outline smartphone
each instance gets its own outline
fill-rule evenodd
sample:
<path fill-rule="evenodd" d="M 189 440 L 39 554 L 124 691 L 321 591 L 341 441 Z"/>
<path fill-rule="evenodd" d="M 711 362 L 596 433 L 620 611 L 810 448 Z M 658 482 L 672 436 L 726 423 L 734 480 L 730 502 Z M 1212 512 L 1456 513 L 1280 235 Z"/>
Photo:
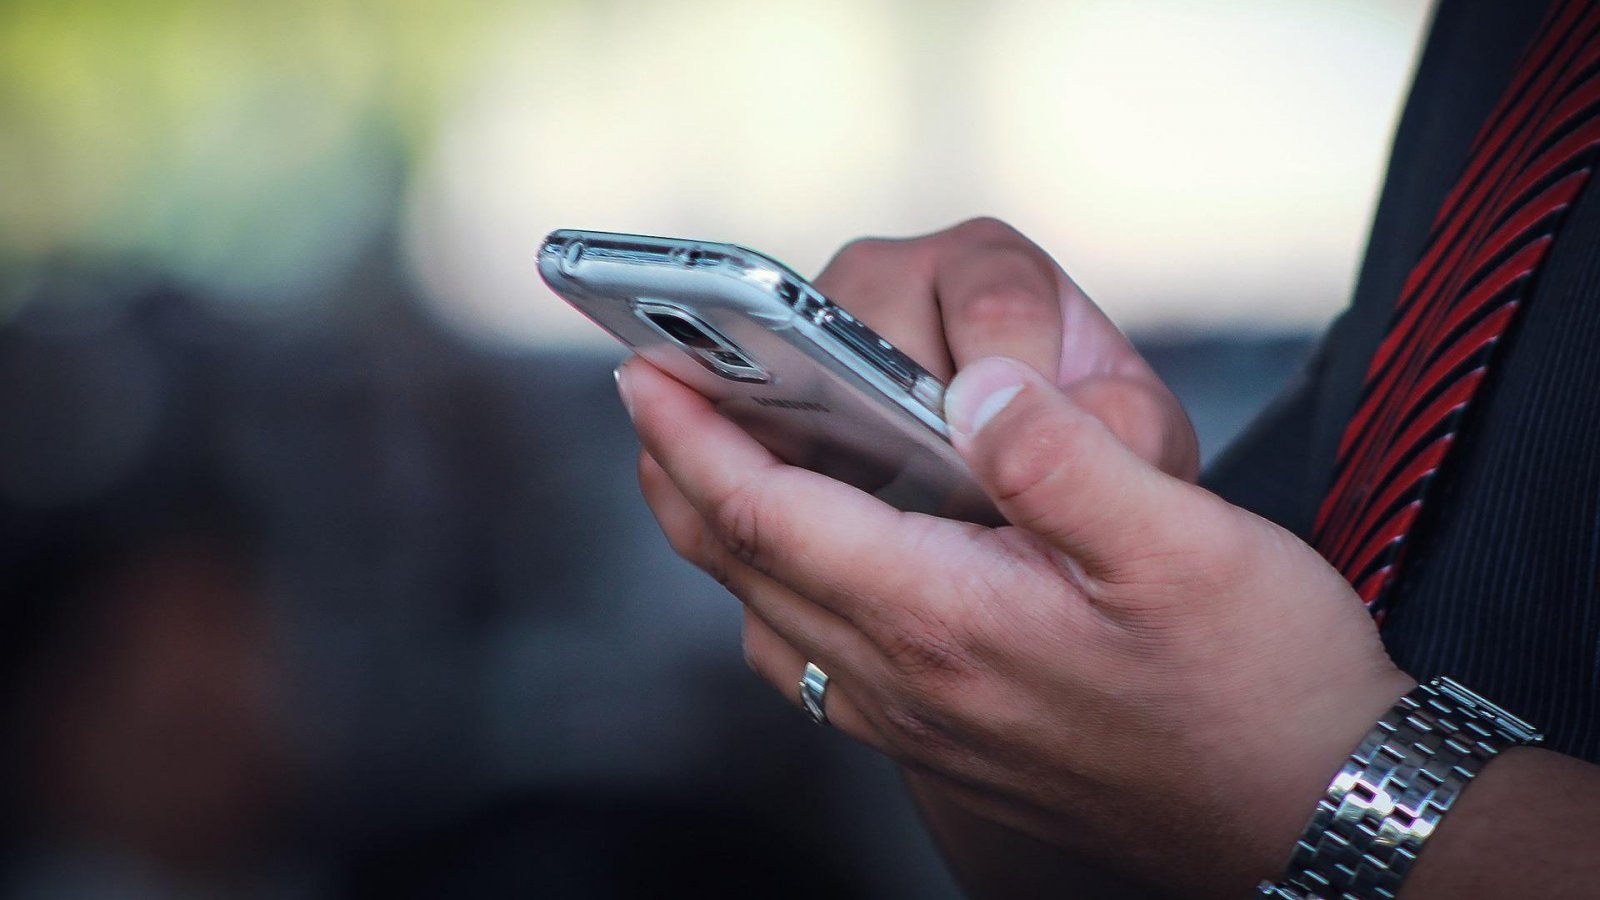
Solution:
<path fill-rule="evenodd" d="M 538 253 L 539 274 L 556 293 L 643 358 L 701 393 L 779 458 L 868 490 L 900 509 L 989 524 L 1002 521 L 950 443 L 942 414 L 944 384 L 785 266 L 764 255 L 736 245 L 670 238 L 560 229 L 547 236 Z"/>

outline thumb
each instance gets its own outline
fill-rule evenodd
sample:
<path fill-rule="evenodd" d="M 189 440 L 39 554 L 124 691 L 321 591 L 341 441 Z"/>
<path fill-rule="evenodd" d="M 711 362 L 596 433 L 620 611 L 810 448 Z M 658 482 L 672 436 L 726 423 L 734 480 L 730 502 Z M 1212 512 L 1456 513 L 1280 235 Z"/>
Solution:
<path fill-rule="evenodd" d="M 1000 512 L 1013 524 L 1041 536 L 1074 558 L 1094 575 L 1112 575 L 1164 545 L 1162 538 L 1181 525 L 1173 511 L 1182 505 L 1182 484 L 1153 467 L 1125 444 L 1099 419 L 1022 362 L 991 356 L 962 368 L 947 390 L 945 408 L 953 443 Z"/>

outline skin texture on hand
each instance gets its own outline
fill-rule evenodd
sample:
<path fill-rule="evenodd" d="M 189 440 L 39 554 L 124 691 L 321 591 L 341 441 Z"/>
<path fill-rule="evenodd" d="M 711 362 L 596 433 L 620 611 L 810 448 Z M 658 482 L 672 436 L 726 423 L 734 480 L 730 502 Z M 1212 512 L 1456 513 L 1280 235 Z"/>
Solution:
<path fill-rule="evenodd" d="M 1178 401 L 1117 328 L 1046 253 L 1007 224 L 981 217 L 938 233 L 914 239 L 860 239 L 845 246 L 814 281 L 815 286 L 946 382 L 959 367 L 987 356 L 1007 356 L 1024 362 L 1063 389 L 1077 404 L 1103 420 L 1135 452 L 1169 474 L 1192 481 L 1197 477 L 1199 453 L 1194 431 Z"/>
<path fill-rule="evenodd" d="M 619 370 L 619 384 L 644 446 L 639 473 L 646 497 L 675 549 L 715 577 L 747 605 L 745 648 L 751 666 L 789 698 L 808 658 L 831 674 L 827 712 L 838 729 L 898 760 L 945 800 L 982 818 L 1186 896 L 1244 896 L 1257 880 L 1278 875 L 1292 843 L 1344 754 L 1412 682 L 1389 663 L 1370 619 L 1339 574 L 1292 535 L 1193 486 L 1194 436 L 1175 400 L 1116 330 L 1038 249 L 998 223 L 982 221 L 922 240 L 852 244 L 818 281 L 822 289 L 935 370 L 961 368 L 946 399 L 955 445 L 1011 526 L 988 528 L 897 511 L 855 488 L 779 462 L 695 393 L 637 360 Z M 856 295 L 879 298 L 870 309 L 851 304 Z"/>

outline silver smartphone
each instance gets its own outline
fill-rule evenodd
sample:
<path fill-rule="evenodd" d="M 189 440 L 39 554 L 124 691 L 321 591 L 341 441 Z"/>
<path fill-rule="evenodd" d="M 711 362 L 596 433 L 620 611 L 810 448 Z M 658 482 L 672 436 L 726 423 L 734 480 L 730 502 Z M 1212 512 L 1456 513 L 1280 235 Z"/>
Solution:
<path fill-rule="evenodd" d="M 690 240 L 562 229 L 547 237 L 538 253 L 538 271 L 553 291 L 648 361 L 693 388 L 783 460 L 867 489 L 900 509 L 987 523 L 1001 520 L 951 445 L 942 412 L 944 384 L 778 261 L 739 246 Z"/>

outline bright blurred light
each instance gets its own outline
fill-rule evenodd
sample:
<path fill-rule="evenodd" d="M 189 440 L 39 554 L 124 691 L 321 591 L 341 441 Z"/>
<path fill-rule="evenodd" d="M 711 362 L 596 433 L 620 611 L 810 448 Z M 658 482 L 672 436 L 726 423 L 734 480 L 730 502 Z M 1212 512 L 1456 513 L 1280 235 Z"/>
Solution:
<path fill-rule="evenodd" d="M 275 304 L 317 295 L 382 231 L 400 169 L 396 138 L 375 111 L 387 38 L 374 24 L 312 0 L 289 0 L 269 5 L 140 0 L 96 4 L 31 0 L 8 4 L 0 22 L 0 112 L 0 173 L 7 199 L 0 207 L 0 259 L 47 258 L 56 253 L 123 256 L 152 260 L 162 271 L 206 287 L 218 300 Z"/>
<path fill-rule="evenodd" d="M 681 0 L 542 0 L 538 3 L 326 0 L 215 4 L 206 0 L 11 0 L 0 7 L 0 268 L 60 258 L 138 258 L 246 311 L 308 312 L 304 301 L 340 306 L 362 262 L 384 261 L 400 195 L 407 259 L 441 320 L 477 336 L 514 344 L 603 338 L 536 283 L 531 256 L 542 234 L 562 225 L 737 240 L 813 273 L 850 237 L 928 232 L 981 213 L 1007 218 L 1042 242 L 1125 325 L 1314 327 L 1344 301 L 1365 232 L 1396 105 L 1427 9 L 1426 0 L 877 0 Z M 14 292 L 1 292 L 0 322 L 16 309 Z"/>
<path fill-rule="evenodd" d="M 554 227 L 587 227 L 738 241 L 815 272 L 838 244 L 861 233 L 923 233 L 981 213 L 1009 218 L 1051 250 L 1125 324 L 1316 326 L 1343 302 L 1353 276 L 1400 95 L 1427 9 L 1423 0 L 1323 3 L 1241 0 L 1198 5 L 1181 0 L 886 3 L 703 0 L 694 4 L 567 4 L 551 17 L 509 30 L 441 134 L 413 196 L 408 234 L 414 261 L 444 320 L 475 334 L 514 342 L 602 338 L 538 285 L 531 260 L 539 238 Z"/>
<path fill-rule="evenodd" d="M 565 5 L 553 15 L 508 36 L 475 91 L 443 125 L 440 142 L 414 197 L 410 245 L 420 273 L 446 319 L 482 335 L 531 341 L 593 336 L 593 326 L 561 311 L 532 274 L 533 253 L 544 233 L 561 226 L 717 237 L 775 250 L 794 247 L 796 235 L 816 230 L 805 248 L 813 251 L 893 205 L 902 187 L 895 168 L 913 155 L 902 42 L 892 39 L 901 22 L 888 7 L 837 0 L 785 0 L 752 6 L 739 0 L 704 0 L 691 4 Z"/>
<path fill-rule="evenodd" d="M 1124 320 L 1140 323 L 1264 322 L 1273 325 L 1319 323 L 1347 299 L 1387 150 L 1392 119 L 1427 7 L 1418 2 L 1240 2 L 1197 4 L 1183 0 L 1057 3 L 1046 0 L 1017 0 L 989 21 L 984 116 L 972 133 L 983 142 L 996 197 L 1018 223 L 1042 236 L 1086 287 Z"/>

